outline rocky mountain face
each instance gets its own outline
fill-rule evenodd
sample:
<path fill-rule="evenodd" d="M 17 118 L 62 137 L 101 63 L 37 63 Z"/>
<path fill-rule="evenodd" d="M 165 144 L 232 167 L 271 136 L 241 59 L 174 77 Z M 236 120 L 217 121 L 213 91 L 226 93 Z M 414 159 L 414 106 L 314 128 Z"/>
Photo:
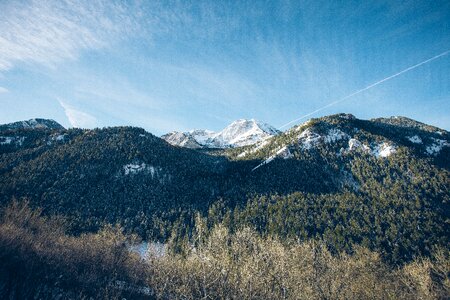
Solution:
<path fill-rule="evenodd" d="M 163 139 L 173 145 L 195 149 L 202 148 L 217 148 L 222 149 L 229 148 L 233 148 L 251 145 L 281 133 L 277 129 L 265 123 L 257 121 L 253 119 L 248 120 L 244 119 L 235 121 L 219 132 L 215 132 L 207 130 L 194 130 L 187 132 L 173 132 L 162 136 Z"/>
<path fill-rule="evenodd" d="M 193 149 L 198 149 L 203 148 L 204 145 L 200 144 L 190 132 L 172 132 L 162 136 L 161 138 L 168 142 L 169 144 L 182 147 Z"/>

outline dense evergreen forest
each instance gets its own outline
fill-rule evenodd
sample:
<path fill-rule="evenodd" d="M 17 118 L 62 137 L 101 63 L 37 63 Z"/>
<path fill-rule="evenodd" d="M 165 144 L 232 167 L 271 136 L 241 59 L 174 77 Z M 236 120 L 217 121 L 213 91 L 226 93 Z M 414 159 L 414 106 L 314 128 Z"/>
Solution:
<path fill-rule="evenodd" d="M 66 279 L 86 286 L 80 291 L 92 296 L 95 285 L 121 296 L 167 298 L 226 298 L 224 292 L 229 290 L 232 298 L 328 299 L 333 298 L 419 298 L 423 299 L 446 298 L 449 294 L 449 270 L 448 255 L 450 216 L 450 136 L 447 131 L 405 118 L 360 120 L 350 115 L 341 114 L 311 120 L 259 144 L 227 150 L 195 150 L 171 146 L 163 140 L 139 128 L 119 127 L 89 130 L 80 129 L 0 127 L 0 199 L 3 215 L 0 244 L 5 274 L 15 274 L 19 283 L 25 281 L 29 261 L 38 260 L 45 279 L 38 285 L 48 287 L 40 292 L 56 293 L 68 289 Z M 139 258 L 120 247 L 140 240 L 165 242 L 170 253 L 163 258 L 151 258 L 151 272 L 142 265 Z M 86 265 L 86 271 L 73 271 L 80 278 L 51 278 L 79 265 Z M 18 293 L 20 287 L 3 278 L 3 290 Z M 99 259 L 106 264 L 98 270 L 90 270 L 89 261 Z M 94 277 L 106 270 L 111 275 L 101 282 Z M 129 288 L 120 288 L 120 282 L 129 282 Z M 48 234 L 47 242 L 38 247 L 33 243 L 42 242 Z M 69 298 L 78 298 L 74 291 L 68 291 Z M 52 236 L 50 228 L 60 228 Z M 96 275 L 90 279 L 86 277 L 89 272 Z M 20 256 L 12 258 L 16 250 Z M 363 289 L 369 283 L 373 288 Z"/>

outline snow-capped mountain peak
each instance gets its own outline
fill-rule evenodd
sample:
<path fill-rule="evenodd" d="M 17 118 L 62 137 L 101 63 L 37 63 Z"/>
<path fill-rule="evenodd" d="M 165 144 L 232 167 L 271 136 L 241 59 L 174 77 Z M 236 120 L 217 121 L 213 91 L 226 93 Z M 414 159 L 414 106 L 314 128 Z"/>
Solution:
<path fill-rule="evenodd" d="M 175 145 L 192 148 L 200 148 L 198 147 L 193 147 L 191 143 L 187 143 L 186 139 L 191 138 L 202 147 L 207 148 L 231 148 L 252 145 L 258 142 L 278 134 L 280 132 L 273 127 L 265 123 L 252 119 L 240 119 L 233 122 L 218 133 L 207 130 L 192 130 L 184 133 L 176 132 L 170 133 L 161 137 L 173 145 Z"/>
<path fill-rule="evenodd" d="M 189 134 L 201 145 L 203 145 L 216 134 L 214 131 L 199 129 L 195 130 L 193 130 L 189 131 Z"/>
<path fill-rule="evenodd" d="M 212 141 L 213 146 L 220 148 L 245 146 L 254 144 L 271 136 L 275 135 L 279 133 L 275 128 L 265 123 L 259 122 L 253 119 L 240 119 L 235 121 L 229 125 L 220 132 L 215 135 Z"/>

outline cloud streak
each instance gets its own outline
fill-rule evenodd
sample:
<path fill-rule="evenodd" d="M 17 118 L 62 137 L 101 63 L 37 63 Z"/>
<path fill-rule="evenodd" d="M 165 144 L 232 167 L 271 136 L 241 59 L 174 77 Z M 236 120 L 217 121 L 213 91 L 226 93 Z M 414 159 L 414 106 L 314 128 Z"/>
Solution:
<path fill-rule="evenodd" d="M 68 120 L 72 127 L 81 128 L 93 128 L 97 126 L 97 119 L 93 116 L 76 108 L 60 99 L 58 99 L 59 103 L 64 110 L 65 113 Z"/>
<path fill-rule="evenodd" d="M 42 1 L 13 2 L 0 4 L 0 9 L 4 18 L 0 24 L 0 71 L 5 71 L 13 68 L 16 63 L 32 63 L 45 65 L 50 67 L 63 60 L 77 58 L 81 51 L 88 49 L 99 49 L 105 46 L 113 40 L 119 38 L 135 28 L 134 16 L 123 6 L 117 3 L 101 1 L 73 1 L 69 0 L 59 1 Z"/>

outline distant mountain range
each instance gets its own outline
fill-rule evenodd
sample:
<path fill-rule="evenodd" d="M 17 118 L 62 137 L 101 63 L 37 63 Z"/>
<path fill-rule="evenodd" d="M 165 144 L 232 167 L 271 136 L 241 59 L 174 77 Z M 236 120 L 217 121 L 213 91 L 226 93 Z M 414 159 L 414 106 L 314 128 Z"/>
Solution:
<path fill-rule="evenodd" d="M 232 123 L 219 132 L 215 132 L 207 130 L 193 130 L 186 132 L 172 132 L 164 135 L 161 137 L 172 145 L 195 149 L 204 148 L 233 148 L 251 145 L 274 136 L 280 133 L 277 129 L 270 125 L 253 119 L 240 119 Z"/>

